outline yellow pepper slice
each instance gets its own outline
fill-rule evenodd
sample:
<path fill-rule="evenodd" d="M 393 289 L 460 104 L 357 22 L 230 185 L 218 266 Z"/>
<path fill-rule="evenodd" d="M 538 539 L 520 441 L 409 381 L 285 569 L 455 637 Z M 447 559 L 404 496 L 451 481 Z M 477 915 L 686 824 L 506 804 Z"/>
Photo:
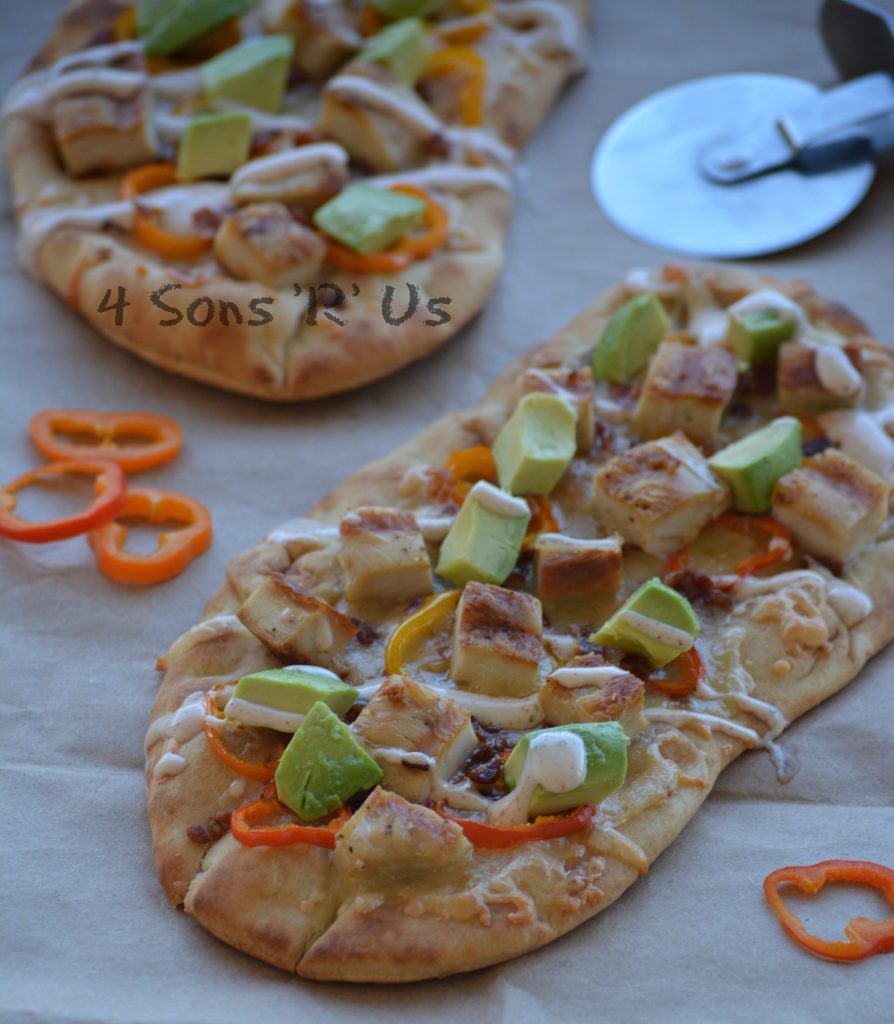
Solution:
<path fill-rule="evenodd" d="M 461 594 L 461 590 L 450 590 L 428 597 L 416 612 L 399 624 L 389 637 L 385 651 L 385 670 L 388 675 L 400 673 L 408 658 L 409 651 L 422 637 L 435 631 L 442 626 L 455 609 Z"/>
<path fill-rule="evenodd" d="M 457 103 L 457 120 L 464 127 L 477 127 L 483 124 L 485 116 L 485 101 L 487 70 L 486 60 L 469 46 L 451 45 L 432 53 L 417 85 L 425 96 L 425 84 L 444 78 L 457 81 L 454 87 Z"/>

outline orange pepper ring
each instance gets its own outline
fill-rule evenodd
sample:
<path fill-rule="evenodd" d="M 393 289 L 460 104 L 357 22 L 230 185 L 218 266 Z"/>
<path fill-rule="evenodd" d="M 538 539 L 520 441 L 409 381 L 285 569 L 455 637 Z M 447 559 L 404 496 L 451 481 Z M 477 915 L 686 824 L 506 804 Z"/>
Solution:
<path fill-rule="evenodd" d="M 336 834 L 352 815 L 350 809 L 344 805 L 326 825 L 306 825 L 295 822 L 279 825 L 257 826 L 253 823 L 271 813 L 288 810 L 277 798 L 262 798 L 236 808 L 231 815 L 231 832 L 236 840 L 246 846 L 281 846 L 303 843 L 334 850 L 336 843 Z"/>
<path fill-rule="evenodd" d="M 423 226 L 425 230 L 422 234 L 405 236 L 390 248 L 382 252 L 363 255 L 327 238 L 326 260 L 342 270 L 362 272 L 384 272 L 402 269 L 418 259 L 425 258 L 442 246 L 449 232 L 449 216 L 446 210 L 425 191 L 411 184 L 395 184 L 389 190 L 402 192 L 421 199 L 426 206 L 423 212 Z"/>
<path fill-rule="evenodd" d="M 210 719 L 215 718 L 223 720 L 224 716 L 218 714 L 215 705 L 217 695 L 224 688 L 225 684 L 216 684 L 207 691 L 204 698 L 205 713 L 204 734 L 213 754 L 224 764 L 239 775 L 258 781 L 269 782 L 274 776 L 278 763 L 266 762 L 261 764 L 247 761 L 228 750 L 221 741 Z"/>
<path fill-rule="evenodd" d="M 170 259 L 192 259 L 201 255 L 212 245 L 213 239 L 199 236 L 184 236 L 168 231 L 157 224 L 152 214 L 135 202 L 135 216 L 133 230 L 134 238 L 145 246 Z M 152 163 L 135 168 L 123 177 L 120 189 L 122 198 L 136 200 L 140 194 L 176 183 L 176 171 L 172 163 Z"/>
<path fill-rule="evenodd" d="M 99 569 L 108 577 L 120 582 L 147 584 L 162 582 L 179 574 L 199 555 L 209 547 L 212 537 L 210 516 L 206 508 L 196 499 L 186 495 L 154 488 L 134 487 L 127 490 L 123 505 L 114 519 L 92 533 L 90 539 Z M 124 551 L 128 530 L 118 520 L 125 517 L 141 518 L 153 526 L 170 519 L 186 524 L 184 528 L 170 533 L 164 531 L 158 534 L 158 549 L 147 555 Z"/>
<path fill-rule="evenodd" d="M 124 505 L 126 481 L 121 467 L 109 460 L 93 459 L 71 459 L 47 464 L 27 473 L 0 488 L 0 536 L 31 543 L 42 543 L 65 539 L 90 531 L 112 519 Z M 46 477 L 62 476 L 68 474 L 87 474 L 95 477 L 95 498 L 87 507 L 71 516 L 43 522 L 25 520 L 14 514 L 17 492 Z"/>
<path fill-rule="evenodd" d="M 881 952 L 894 952 L 894 917 L 881 921 L 865 918 L 853 918 L 844 926 L 846 940 L 825 940 L 808 932 L 800 918 L 786 905 L 779 892 L 780 883 L 793 884 L 804 892 L 812 895 L 818 893 L 828 881 L 853 882 L 870 886 L 879 890 L 894 907 L 894 869 L 868 861 L 830 860 L 807 866 L 789 866 L 778 869 L 767 876 L 763 885 L 764 895 L 788 934 L 806 949 L 820 956 L 841 961 L 858 961 Z"/>
<path fill-rule="evenodd" d="M 484 123 L 487 65 L 485 59 L 476 51 L 467 46 L 459 45 L 450 45 L 431 54 L 428 62 L 421 75 L 422 82 L 427 76 L 441 77 L 458 72 L 465 76 L 457 89 L 460 111 L 460 124 L 464 127 L 478 127 Z"/>
<path fill-rule="evenodd" d="M 35 446 L 48 460 L 55 461 L 76 458 L 88 459 L 97 455 L 120 465 L 125 472 L 136 472 L 160 465 L 174 458 L 182 448 L 183 432 L 175 420 L 155 414 L 138 412 L 102 412 L 74 409 L 50 409 L 35 414 L 29 422 L 29 433 Z M 89 434 L 98 440 L 96 445 L 78 444 L 58 439 L 57 434 L 72 434 L 77 432 Z M 116 439 L 123 435 L 132 435 L 148 439 L 148 444 L 132 448 L 118 447 Z"/>
<path fill-rule="evenodd" d="M 572 812 L 562 815 L 552 815 L 540 817 L 531 822 L 515 826 L 498 826 L 468 818 L 451 815 L 438 805 L 434 809 L 444 818 L 459 826 L 468 840 L 477 846 L 495 849 L 513 846 L 528 842 L 559 838 L 581 831 L 589 826 L 595 814 L 596 809 L 594 804 L 582 804 Z"/>
<path fill-rule="evenodd" d="M 694 646 L 688 651 L 684 652 L 666 666 L 678 665 L 683 671 L 682 678 L 677 680 L 669 679 L 654 679 L 651 674 L 644 682 L 672 698 L 680 699 L 694 692 L 704 674 L 704 668 L 698 649 Z"/>

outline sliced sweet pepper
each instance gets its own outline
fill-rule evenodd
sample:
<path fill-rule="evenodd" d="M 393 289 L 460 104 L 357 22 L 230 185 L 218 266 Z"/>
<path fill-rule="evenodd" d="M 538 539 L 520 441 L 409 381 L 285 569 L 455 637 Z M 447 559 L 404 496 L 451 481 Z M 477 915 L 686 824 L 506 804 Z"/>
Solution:
<path fill-rule="evenodd" d="M 174 420 L 157 414 L 140 412 L 101 412 L 77 409 L 50 409 L 35 414 L 29 422 L 29 433 L 34 444 L 44 457 L 52 461 L 71 459 L 89 459 L 97 456 L 115 462 L 126 472 L 137 472 L 160 465 L 174 458 L 183 446 L 183 431 Z M 136 438 L 138 443 L 125 445 L 120 442 L 125 438 Z M 90 438 L 82 443 L 74 439 Z"/>
<path fill-rule="evenodd" d="M 450 590 L 427 598 L 416 612 L 399 624 L 389 637 L 385 651 L 385 670 L 389 675 L 400 673 L 409 658 L 409 652 L 421 639 L 443 627 L 450 614 L 455 610 L 461 594 L 461 590 Z"/>
<path fill-rule="evenodd" d="M 112 520 L 124 506 L 126 481 L 121 467 L 114 462 L 98 459 L 70 459 L 51 463 L 33 470 L 0 488 L 0 536 L 31 543 L 42 543 L 65 539 L 90 531 Z M 24 519 L 15 513 L 18 492 L 38 482 L 51 480 L 65 475 L 88 475 L 94 477 L 95 498 L 85 509 L 72 515 L 42 522 L 36 522 Z"/>
<path fill-rule="evenodd" d="M 859 961 L 877 953 L 894 952 L 894 916 L 882 921 L 866 918 L 853 918 L 844 926 L 845 940 L 826 940 L 808 932 L 799 917 L 787 907 L 779 891 L 780 885 L 788 883 L 796 886 L 805 893 L 816 894 L 829 882 L 855 883 L 879 889 L 894 908 L 894 869 L 873 862 L 844 860 L 830 860 L 807 866 L 789 866 L 778 869 L 767 876 L 763 886 L 765 896 L 787 933 L 807 950 L 819 956 L 842 962 Z"/>
<path fill-rule="evenodd" d="M 426 258 L 443 245 L 449 232 L 449 216 L 446 210 L 425 191 L 411 184 L 395 184 L 390 189 L 420 198 L 425 204 L 421 232 L 411 232 L 388 249 L 382 252 L 366 254 L 356 252 L 332 240 L 327 240 L 326 260 L 343 271 L 374 273 L 400 270 L 417 260 Z"/>
<path fill-rule="evenodd" d="M 351 816 L 351 809 L 344 805 L 325 825 L 306 825 L 295 820 L 291 811 L 276 798 L 274 788 L 270 786 L 259 799 L 235 809 L 231 815 L 230 827 L 233 837 L 245 846 L 284 846 L 302 843 L 330 849 L 335 848 L 336 834 Z"/>
<path fill-rule="evenodd" d="M 118 510 L 114 519 L 104 524 L 89 537 L 100 572 L 119 582 L 148 585 L 166 581 L 181 573 L 190 563 L 210 546 L 212 539 L 211 519 L 207 509 L 196 499 L 186 495 L 154 488 L 130 487 L 126 493 L 123 506 Z M 127 529 L 120 519 L 140 519 L 156 526 L 170 520 L 185 524 L 182 529 L 159 532 L 157 549 L 147 555 L 125 551 Z"/>
<path fill-rule="evenodd" d="M 450 45 L 431 54 L 418 84 L 424 94 L 426 82 L 446 78 L 455 80 L 454 88 L 458 109 L 458 123 L 464 127 L 479 127 L 484 123 L 487 68 L 486 60 L 471 47 L 460 45 Z"/>
<path fill-rule="evenodd" d="M 154 212 L 140 205 L 138 200 L 135 204 L 135 215 L 133 229 L 134 238 L 141 244 L 170 259 L 194 259 L 210 248 L 213 242 L 212 237 L 179 235 L 162 228 L 158 223 Z M 120 189 L 122 198 L 136 200 L 140 194 L 177 183 L 175 165 L 168 163 L 151 163 L 135 168 L 127 173 L 122 180 Z"/>
<path fill-rule="evenodd" d="M 273 779 L 284 744 L 279 743 L 279 751 L 276 756 L 262 761 L 249 759 L 241 756 L 224 743 L 220 731 L 225 725 L 225 717 L 218 708 L 218 699 L 226 684 L 217 684 L 207 691 L 204 699 L 205 713 L 204 732 L 211 751 L 225 765 L 238 774 L 254 780 L 268 782 Z M 247 731 L 243 726 L 236 726 L 243 732 Z"/>
<path fill-rule="evenodd" d="M 695 691 L 704 671 L 700 656 L 695 645 L 667 665 L 653 672 L 646 680 L 649 686 L 675 699 L 682 699 Z"/>
<path fill-rule="evenodd" d="M 546 495 L 527 495 L 526 500 L 531 511 L 531 517 L 527 533 L 522 544 L 522 551 L 529 551 L 540 534 L 558 531 L 559 526 L 552 503 Z"/>
<path fill-rule="evenodd" d="M 537 817 L 533 822 L 511 826 L 499 826 L 478 820 L 451 815 L 441 807 L 435 808 L 441 816 L 459 825 L 468 840 L 478 847 L 494 849 L 514 846 L 533 841 L 558 838 L 579 832 L 588 827 L 594 816 L 596 808 L 591 804 L 584 804 L 568 814 Z"/>
<path fill-rule="evenodd" d="M 744 578 L 791 557 L 792 548 L 790 535 L 785 527 L 770 516 L 764 515 L 747 515 L 728 512 L 721 514 L 713 523 L 747 536 L 757 545 L 767 544 L 766 549 L 761 553 L 742 560 L 731 569 L 734 574 Z M 685 570 L 689 565 L 692 553 L 690 548 L 686 547 L 672 553 L 666 560 L 665 572 L 670 573 Z"/>

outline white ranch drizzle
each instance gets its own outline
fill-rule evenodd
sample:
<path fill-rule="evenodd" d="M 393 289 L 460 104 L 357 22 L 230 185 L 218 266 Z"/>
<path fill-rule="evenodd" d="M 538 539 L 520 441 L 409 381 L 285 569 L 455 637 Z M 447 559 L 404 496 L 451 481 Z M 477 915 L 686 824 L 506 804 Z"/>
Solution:
<path fill-rule="evenodd" d="M 187 765 L 186 759 L 181 755 L 172 751 L 165 751 L 156 763 L 153 770 L 153 777 L 159 781 L 176 775 L 183 771 Z"/>
<path fill-rule="evenodd" d="M 698 683 L 696 695 L 703 699 L 725 701 L 730 701 L 740 709 L 759 718 L 768 726 L 769 732 L 762 737 L 763 745 L 767 745 L 786 728 L 788 722 L 776 706 L 745 693 L 736 690 L 723 692 L 716 690 L 703 680 Z"/>
<path fill-rule="evenodd" d="M 750 293 L 728 307 L 728 314 L 742 316 L 750 313 L 771 310 L 777 314 L 781 319 L 795 324 L 795 332 L 792 338 L 797 338 L 799 334 L 807 329 L 808 323 L 806 316 L 802 308 L 794 301 L 776 290 L 770 289 L 760 289 Z"/>
<path fill-rule="evenodd" d="M 516 161 L 516 153 L 511 147 L 480 129 L 472 128 L 446 128 L 441 131 L 450 147 L 453 154 L 461 157 L 470 154 L 478 154 L 493 160 L 502 169 L 509 170 Z"/>
<path fill-rule="evenodd" d="M 752 597 L 774 593 L 786 587 L 804 585 L 814 585 L 826 589 L 826 582 L 820 574 L 812 570 L 800 569 L 777 574 L 773 576 L 761 578 L 754 576 L 743 578 L 736 583 L 734 592 L 737 599 L 744 601 Z"/>
<path fill-rule="evenodd" d="M 194 217 L 197 211 L 205 209 L 223 209 L 231 205 L 231 198 L 228 185 L 217 183 L 197 183 L 188 185 L 177 185 L 169 186 L 141 194 L 136 201 L 140 208 L 154 211 L 161 215 L 161 219 L 164 227 L 176 233 L 188 236 L 195 233 Z"/>
<path fill-rule="evenodd" d="M 28 83 L 28 88 L 19 88 L 9 98 L 3 109 L 4 117 L 19 116 L 38 121 L 50 120 L 52 104 L 68 96 L 80 94 L 100 94 L 118 100 L 129 100 L 145 87 L 148 76 L 143 72 L 97 67 L 72 71 L 64 75 L 48 77 L 36 82 Z"/>
<path fill-rule="evenodd" d="M 107 226 L 114 226 L 123 230 L 131 230 L 134 217 L 134 207 L 130 201 L 119 201 L 88 207 L 56 207 L 34 208 L 26 211 L 20 223 L 18 254 L 23 265 L 34 275 L 38 275 L 37 260 L 40 249 L 50 235 L 60 230 L 73 229 L 92 231 L 102 230 Z"/>
<path fill-rule="evenodd" d="M 689 284 L 685 290 L 688 319 L 686 332 L 695 337 L 699 345 L 705 347 L 721 344 L 724 340 L 728 331 L 729 313 L 718 305 L 710 288 L 705 284 Z"/>
<path fill-rule="evenodd" d="M 229 630 L 248 635 L 248 630 L 235 615 L 227 613 L 214 616 L 203 621 L 193 626 L 178 638 L 168 651 L 165 657 L 168 662 L 179 655 L 182 651 L 196 644 Z"/>
<path fill-rule="evenodd" d="M 358 75 L 341 74 L 330 80 L 324 88 L 324 92 L 341 100 L 358 104 L 395 120 L 420 140 L 425 140 L 441 132 L 443 123 L 419 101 L 404 97 L 370 79 Z"/>
<path fill-rule="evenodd" d="M 580 737 L 570 732 L 555 732 L 547 731 L 531 737 L 521 772 L 514 788 L 507 796 L 490 804 L 487 809 L 489 820 L 501 825 L 513 825 L 526 823 L 529 817 L 531 799 L 539 784 L 549 793 L 565 793 L 577 788 L 585 781 L 587 772 L 587 760 L 585 747 Z"/>
<path fill-rule="evenodd" d="M 196 69 L 189 68 L 184 70 L 164 72 L 153 75 L 150 79 L 150 88 L 160 99 L 174 101 L 201 94 L 203 90 L 203 84 L 200 72 Z"/>
<path fill-rule="evenodd" d="M 649 866 L 648 857 L 640 846 L 607 823 L 600 815 L 587 840 L 588 847 L 598 853 L 604 854 L 626 863 L 636 869 L 640 875 L 645 874 Z"/>
<path fill-rule="evenodd" d="M 507 729 L 525 729 L 534 727 L 543 720 L 543 711 L 537 694 L 522 698 L 506 698 L 492 697 L 457 689 L 439 690 L 447 698 L 454 701 L 483 723 Z"/>
<path fill-rule="evenodd" d="M 456 518 L 455 516 L 417 516 L 416 520 L 418 528 L 427 542 L 434 543 L 440 542 L 445 538 Z"/>
<path fill-rule="evenodd" d="M 158 717 L 151 723 L 147 733 L 144 746 L 146 753 L 161 739 L 165 740 L 164 750 L 153 769 L 153 777 L 160 780 L 179 774 L 187 765 L 187 761 L 179 752 L 181 746 L 196 736 L 203 730 L 205 722 L 204 695 L 200 690 L 189 695 L 176 711 Z"/>
<path fill-rule="evenodd" d="M 468 167 L 451 164 L 442 164 L 394 174 L 380 175 L 368 179 L 367 183 L 386 188 L 392 185 L 404 183 L 413 184 L 436 191 L 459 194 L 463 194 L 487 188 L 496 188 L 507 192 L 511 190 L 512 182 L 509 175 L 493 167 Z"/>
<path fill-rule="evenodd" d="M 334 143 L 325 142 L 309 144 L 285 150 L 252 160 L 241 167 L 233 174 L 230 180 L 231 187 L 250 185 L 266 185 L 279 183 L 291 176 L 320 168 L 325 170 L 346 168 L 348 164 L 348 153 L 343 147 Z"/>
<path fill-rule="evenodd" d="M 863 411 L 839 409 L 819 414 L 818 420 L 826 436 L 837 445 L 848 456 L 885 479 L 889 479 L 894 471 L 894 442 L 872 413 Z"/>
<path fill-rule="evenodd" d="M 686 631 L 628 609 L 623 613 L 624 619 L 634 630 L 656 641 L 666 644 L 683 652 L 687 651 L 693 646 L 694 640 L 690 633 Z"/>
<path fill-rule="evenodd" d="M 124 40 L 115 43 L 98 45 L 74 52 L 59 59 L 47 70 L 56 73 L 63 73 L 78 68 L 85 67 L 110 65 L 122 59 L 142 57 L 144 50 L 143 44 L 136 40 Z"/>
<path fill-rule="evenodd" d="M 872 600 L 867 594 L 841 580 L 829 581 L 828 602 L 846 627 L 852 627 L 865 619 L 873 612 L 874 605 Z"/>
<path fill-rule="evenodd" d="M 420 751 L 414 751 L 396 747 L 390 747 L 376 746 L 370 750 L 370 754 L 376 759 L 380 759 L 389 764 L 404 764 L 419 768 L 430 769 L 434 767 L 436 763 L 433 757 Z"/>
<path fill-rule="evenodd" d="M 308 518 L 299 518 L 282 524 L 267 534 L 265 541 L 273 543 L 286 544 L 298 542 L 309 543 L 317 543 L 320 547 L 326 541 L 338 538 L 339 530 L 337 526 L 314 519 Z"/>
<path fill-rule="evenodd" d="M 815 353 L 814 368 L 823 390 L 840 397 L 854 396 L 860 390 L 863 378 L 850 361 L 844 351 L 831 345 L 816 346 Z"/>
<path fill-rule="evenodd" d="M 498 1 L 494 6 L 494 11 L 499 20 L 511 27 L 525 28 L 533 20 L 539 20 L 540 24 L 528 36 L 532 50 L 549 52 L 557 49 L 574 58 L 575 69 L 583 66 L 585 57 L 585 39 L 582 25 L 572 10 L 563 4 L 546 2 L 542 0 L 514 0 L 510 3 Z"/>
<path fill-rule="evenodd" d="M 479 481 L 472 487 L 468 497 L 476 499 L 480 505 L 496 515 L 515 518 L 529 515 L 530 511 L 526 502 L 519 498 L 514 497 L 506 492 L 485 481 Z"/>
<path fill-rule="evenodd" d="M 589 539 L 572 537 L 558 533 L 543 533 L 538 535 L 534 547 L 538 547 L 542 544 L 547 544 L 561 542 L 564 546 L 586 550 L 612 551 L 621 550 L 621 541 L 619 535 L 614 535 L 604 538 Z"/>
<path fill-rule="evenodd" d="M 590 666 L 564 667 L 555 670 L 549 677 L 549 681 L 553 681 L 567 689 L 574 689 L 589 686 L 603 686 L 612 680 L 628 674 L 624 670 L 612 665 Z"/>
<path fill-rule="evenodd" d="M 303 713 L 290 712 L 246 700 L 242 698 L 230 697 L 225 709 L 227 718 L 248 726 L 255 726 L 269 728 L 283 732 L 294 733 L 299 728 L 305 717 Z"/>
<path fill-rule="evenodd" d="M 544 644 L 559 661 L 567 661 L 580 653 L 580 641 L 575 637 L 567 634 L 549 633 L 544 633 L 542 638 Z"/>
<path fill-rule="evenodd" d="M 433 802 L 443 801 L 450 806 L 456 809 L 467 810 L 487 810 L 492 802 L 484 797 L 474 789 L 473 785 L 468 779 L 458 783 L 446 782 L 435 776 L 432 782 L 430 798 Z"/>
<path fill-rule="evenodd" d="M 712 714 L 659 707 L 652 707 L 644 709 L 644 715 L 648 720 L 692 729 L 707 738 L 712 731 L 724 732 L 744 742 L 749 746 L 759 746 L 761 738 L 755 730 Z"/>
<path fill-rule="evenodd" d="M 698 461 L 698 453 L 692 454 L 683 443 L 672 436 L 656 439 L 654 443 L 667 454 L 685 467 L 701 481 L 710 484 L 714 489 L 719 485 L 707 466 Z"/>
<path fill-rule="evenodd" d="M 253 133 L 269 131 L 278 132 L 309 132 L 313 126 L 305 119 L 296 115 L 282 114 L 268 114 L 239 105 L 223 104 L 224 109 L 246 114 L 251 117 Z M 160 111 L 155 117 L 155 126 L 159 135 L 172 142 L 177 140 L 183 135 L 193 118 L 189 116 Z"/>
<path fill-rule="evenodd" d="M 218 800 L 218 806 L 225 808 L 230 807 L 234 807 L 242 801 L 247 788 L 248 780 L 243 777 L 239 777 L 233 780 Z"/>

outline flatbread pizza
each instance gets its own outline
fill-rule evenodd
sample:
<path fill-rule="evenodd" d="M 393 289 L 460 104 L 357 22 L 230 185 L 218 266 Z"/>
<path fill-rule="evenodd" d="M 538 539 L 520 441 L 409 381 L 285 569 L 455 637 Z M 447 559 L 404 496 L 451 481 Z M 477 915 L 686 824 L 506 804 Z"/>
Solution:
<path fill-rule="evenodd" d="M 171 901 L 235 948 L 307 978 L 359 982 L 395 982 L 443 976 L 497 963 L 545 945 L 608 906 L 644 873 L 706 799 L 721 770 L 746 749 L 766 748 L 785 779 L 785 751 L 778 741 L 786 725 L 854 679 L 863 664 L 894 637 L 894 551 L 889 510 L 894 456 L 894 358 L 846 308 L 819 296 L 803 281 L 779 282 L 740 270 L 672 266 L 630 274 L 551 340 L 510 366 L 476 407 L 447 416 L 390 455 L 353 475 L 303 517 L 288 521 L 234 561 L 202 618 L 158 662 L 164 674 L 146 742 L 149 814 L 158 874 Z"/>
<path fill-rule="evenodd" d="M 577 0 L 374 0 L 366 3 L 313 0 L 190 0 L 183 4 L 160 0 L 85 0 L 72 5 L 4 103 L 4 140 L 18 228 L 20 262 L 111 340 L 153 364 L 221 388 L 272 400 L 307 399 L 344 391 L 379 378 L 439 347 L 482 308 L 500 272 L 510 211 L 512 172 L 518 148 L 529 138 L 568 79 L 580 69 L 587 5 Z"/>

